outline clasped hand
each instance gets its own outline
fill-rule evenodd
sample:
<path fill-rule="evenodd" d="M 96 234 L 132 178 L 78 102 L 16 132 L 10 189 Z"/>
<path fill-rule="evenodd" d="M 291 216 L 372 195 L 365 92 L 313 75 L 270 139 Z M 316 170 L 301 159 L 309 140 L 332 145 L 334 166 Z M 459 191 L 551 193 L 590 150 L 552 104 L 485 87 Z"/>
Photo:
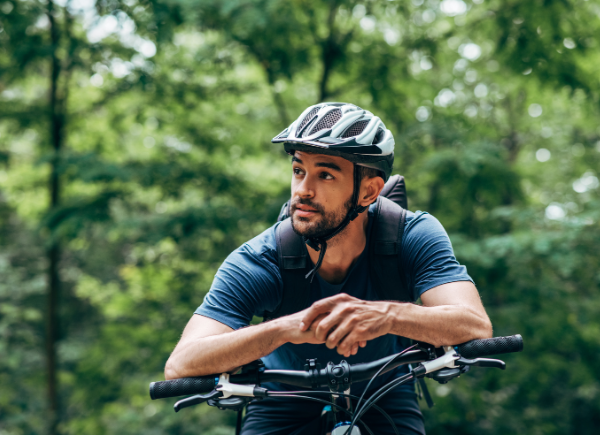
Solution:
<path fill-rule="evenodd" d="M 299 328 L 303 334 L 313 331 L 315 342 L 324 343 L 330 349 L 336 348 L 339 354 L 348 357 L 357 353 L 359 347 L 365 347 L 368 341 L 388 333 L 391 328 L 390 304 L 385 302 L 364 301 L 342 293 L 335 296 L 317 301 L 309 309 L 297 314 L 303 314 Z"/>

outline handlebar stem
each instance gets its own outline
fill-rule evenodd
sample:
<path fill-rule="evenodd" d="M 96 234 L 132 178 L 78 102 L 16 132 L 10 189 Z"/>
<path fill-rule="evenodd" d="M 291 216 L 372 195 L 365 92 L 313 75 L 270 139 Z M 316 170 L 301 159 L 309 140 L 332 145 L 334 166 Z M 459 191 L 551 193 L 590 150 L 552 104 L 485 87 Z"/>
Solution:
<path fill-rule="evenodd" d="M 340 393 L 349 390 L 350 386 L 352 383 L 349 364 L 344 359 L 338 364 L 334 364 L 331 362 L 329 362 L 326 368 L 326 375 L 328 378 L 328 384 L 329 388 L 332 393 Z"/>

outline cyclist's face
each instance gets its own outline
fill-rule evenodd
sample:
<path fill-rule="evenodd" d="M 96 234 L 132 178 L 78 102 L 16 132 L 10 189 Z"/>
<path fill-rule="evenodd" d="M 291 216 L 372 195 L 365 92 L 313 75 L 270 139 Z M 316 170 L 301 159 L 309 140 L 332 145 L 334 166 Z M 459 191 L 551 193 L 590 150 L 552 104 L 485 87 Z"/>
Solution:
<path fill-rule="evenodd" d="M 291 210 L 293 227 L 296 232 L 306 237 L 319 237 L 340 224 L 343 220 L 352 205 L 351 200 L 353 189 L 353 174 L 354 168 L 352 163 L 340 157 L 330 156 L 296 151 L 292 161 L 292 168 L 293 172 L 291 188 L 292 192 Z"/>

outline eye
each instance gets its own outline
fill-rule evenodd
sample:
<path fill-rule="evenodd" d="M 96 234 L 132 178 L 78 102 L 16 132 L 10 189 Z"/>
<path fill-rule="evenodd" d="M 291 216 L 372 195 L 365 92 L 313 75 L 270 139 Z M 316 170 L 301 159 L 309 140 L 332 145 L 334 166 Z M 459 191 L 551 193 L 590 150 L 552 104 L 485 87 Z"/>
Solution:
<path fill-rule="evenodd" d="M 330 173 L 326 172 L 321 172 L 320 177 L 323 179 L 329 180 L 333 180 L 334 178 Z"/>
<path fill-rule="evenodd" d="M 296 167 L 294 167 L 293 170 L 293 174 L 296 175 L 303 175 L 304 173 L 300 168 Z"/>

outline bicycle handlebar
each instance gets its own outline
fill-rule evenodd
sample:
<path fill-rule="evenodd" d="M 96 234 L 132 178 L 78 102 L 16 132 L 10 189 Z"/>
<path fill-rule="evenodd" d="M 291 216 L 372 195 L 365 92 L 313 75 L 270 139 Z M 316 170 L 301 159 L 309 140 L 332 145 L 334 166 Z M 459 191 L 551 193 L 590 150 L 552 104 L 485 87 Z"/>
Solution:
<path fill-rule="evenodd" d="M 511 336 L 490 338 L 491 339 L 479 339 L 470 341 L 461 345 L 456 346 L 455 348 L 461 356 L 468 358 L 483 357 L 493 355 L 509 353 L 515 352 L 519 352 L 523 350 L 523 340 L 520 334 Z"/>
<path fill-rule="evenodd" d="M 331 387 L 330 382 L 335 381 L 345 385 L 367 380 L 372 378 L 385 364 L 390 363 L 381 373 L 385 373 L 401 365 L 423 362 L 428 360 L 430 356 L 426 350 L 410 350 L 401 355 L 392 355 L 372 362 L 350 365 L 344 362 L 336 365 L 329 363 L 325 368 L 305 371 L 293 370 L 267 370 L 258 373 L 230 375 L 230 382 L 237 384 L 252 384 L 270 382 L 279 382 L 305 388 Z M 213 390 L 218 383 L 219 375 L 184 378 L 166 381 L 152 382 L 150 386 L 150 395 L 152 400 L 186 395 L 207 393 Z M 523 341 L 520 335 L 474 340 L 454 347 L 460 355 L 467 358 L 514 352 L 519 352 L 523 350 Z"/>
<path fill-rule="evenodd" d="M 347 371 L 342 367 L 343 363 L 338 365 L 328 364 L 325 368 L 312 371 L 286 370 L 266 370 L 258 375 L 260 383 L 271 382 L 279 382 L 303 388 L 309 388 L 328 387 L 332 378 L 339 378 L 339 382 L 348 384 L 368 380 L 382 367 L 392 359 L 397 358 L 386 367 L 382 374 L 387 372 L 401 365 L 420 362 L 428 360 L 428 353 L 421 350 L 412 350 L 400 356 L 393 355 L 372 362 L 352 365 L 347 365 Z M 218 375 L 184 378 L 166 381 L 152 382 L 150 386 L 150 395 L 153 400 L 184 395 L 208 393 L 213 390 L 218 383 Z M 252 384 L 257 382 L 257 374 L 239 374 L 230 376 L 230 382 L 238 384 Z"/>
<path fill-rule="evenodd" d="M 205 393 L 212 391 L 217 384 L 218 376 L 204 376 L 200 377 L 191 377 L 150 383 L 150 396 L 152 400 L 187 395 Z"/>

